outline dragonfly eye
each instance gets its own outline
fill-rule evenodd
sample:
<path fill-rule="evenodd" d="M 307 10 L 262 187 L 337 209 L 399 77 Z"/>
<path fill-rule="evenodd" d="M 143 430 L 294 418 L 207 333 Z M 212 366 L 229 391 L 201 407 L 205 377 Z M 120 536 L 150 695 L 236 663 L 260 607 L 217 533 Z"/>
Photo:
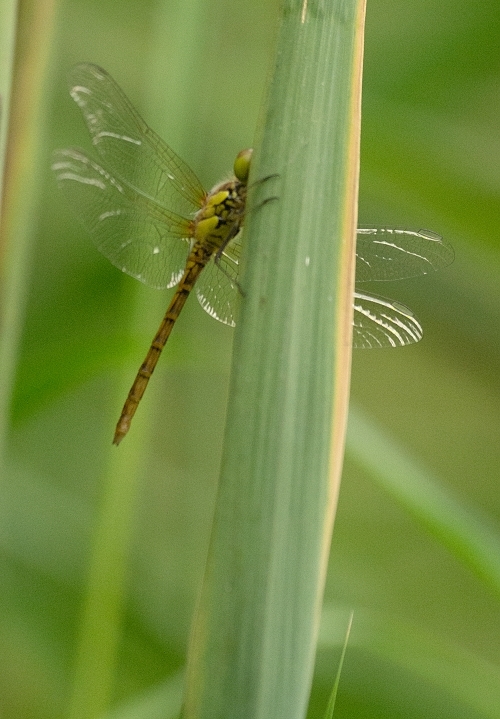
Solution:
<path fill-rule="evenodd" d="M 234 163 L 234 173 L 237 179 L 242 183 L 246 183 L 248 179 L 250 169 L 250 165 L 253 149 L 247 149 L 240 151 L 237 156 Z"/>

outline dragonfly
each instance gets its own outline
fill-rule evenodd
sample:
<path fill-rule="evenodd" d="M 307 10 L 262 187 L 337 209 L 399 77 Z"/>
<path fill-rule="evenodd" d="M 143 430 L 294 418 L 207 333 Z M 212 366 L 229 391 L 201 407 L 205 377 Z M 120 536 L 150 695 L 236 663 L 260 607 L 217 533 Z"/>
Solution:
<path fill-rule="evenodd" d="M 80 108 L 100 162 L 75 147 L 56 151 L 52 166 L 59 184 L 97 247 L 117 268 L 156 289 L 177 288 L 150 348 L 128 395 L 116 427 L 113 443 L 118 445 L 129 430 L 132 419 L 174 325 L 193 288 L 202 307 L 211 316 L 229 326 L 235 326 L 235 309 L 241 289 L 238 281 L 241 253 L 241 231 L 244 219 L 252 150 L 244 150 L 237 155 L 231 178 L 206 191 L 192 170 L 144 121 L 118 85 L 106 71 L 94 64 L 84 63 L 74 67 L 70 75 L 70 95 Z M 356 261 L 356 283 L 408 278 L 438 270 L 453 261 L 453 248 L 438 235 L 430 231 L 382 228 L 360 228 L 357 232 Z M 421 325 L 411 310 L 400 303 L 357 289 L 354 295 L 353 346 L 363 348 L 401 346 L 420 341 L 423 333 Z"/>

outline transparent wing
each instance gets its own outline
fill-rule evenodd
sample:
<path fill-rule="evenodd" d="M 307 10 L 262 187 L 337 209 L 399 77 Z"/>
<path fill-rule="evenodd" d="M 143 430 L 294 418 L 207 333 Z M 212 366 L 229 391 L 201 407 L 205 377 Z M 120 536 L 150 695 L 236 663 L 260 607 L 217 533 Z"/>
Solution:
<path fill-rule="evenodd" d="M 176 286 L 182 275 L 190 247 L 190 221 L 164 209 L 151 200 L 140 195 L 125 183 L 120 183 L 103 168 L 77 149 L 68 149 L 55 152 L 52 166 L 60 186 L 69 200 L 73 210 L 90 233 L 98 249 L 118 268 L 148 285 L 159 289 Z"/>
<path fill-rule="evenodd" d="M 454 258 L 454 252 L 451 246 L 438 235 L 430 231 L 424 230 L 419 231 L 383 228 L 359 228 L 357 232 L 356 257 L 356 282 L 404 279 L 429 273 L 444 267 L 451 263 Z"/>
<path fill-rule="evenodd" d="M 238 285 L 239 266 L 241 253 L 241 246 L 240 235 L 237 235 L 227 246 L 217 262 L 214 255 L 201 274 L 195 287 L 198 299 L 203 309 L 211 316 L 229 326 L 235 326 L 235 311 L 239 292 Z"/>
<path fill-rule="evenodd" d="M 396 347 L 419 342 L 423 335 L 422 327 L 411 311 L 402 304 L 372 294 L 356 291 L 354 297 L 353 342 L 353 348 Z"/>
<path fill-rule="evenodd" d="M 117 178 L 126 182 L 138 192 L 181 215 L 188 215 L 199 208 L 206 194 L 195 174 L 147 125 L 109 74 L 96 65 L 85 63 L 73 67 L 70 76 L 70 93 L 82 112 L 95 147 L 108 170 Z"/>

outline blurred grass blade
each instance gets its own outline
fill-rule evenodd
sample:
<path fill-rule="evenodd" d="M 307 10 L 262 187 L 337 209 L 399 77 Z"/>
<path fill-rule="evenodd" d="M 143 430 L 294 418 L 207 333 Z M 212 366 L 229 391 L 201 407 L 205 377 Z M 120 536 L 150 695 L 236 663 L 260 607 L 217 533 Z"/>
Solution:
<path fill-rule="evenodd" d="M 69 714 L 70 719 L 88 719 L 98 716 L 108 710 L 113 690 L 118 645 L 122 628 L 121 622 L 125 593 L 125 579 L 132 533 L 137 490 L 137 481 L 141 468 L 142 448 L 146 438 L 146 423 L 139 417 L 135 430 L 126 446 L 119 452 L 110 453 L 104 480 L 104 494 L 94 532 L 89 574 L 87 578 L 82 616 L 80 621 L 75 668 L 75 674 Z"/>
<path fill-rule="evenodd" d="M 498 719 L 500 702 L 500 668 L 492 662 L 485 660 L 468 649 L 449 641 L 446 637 L 425 631 L 385 614 L 356 609 L 356 618 L 351 635 L 351 647 L 375 654 L 384 663 L 391 662 L 396 670 L 404 668 L 442 691 L 444 696 L 464 704 L 463 716 L 468 716 L 467 708 L 474 716 L 490 719 Z M 331 605 L 325 605 L 322 617 L 319 642 L 322 647 L 338 646 L 342 639 L 341 633 L 345 624 L 345 612 L 340 612 Z M 415 701 L 412 694 L 409 701 Z"/>
<path fill-rule="evenodd" d="M 35 215 L 40 187 L 41 150 L 44 137 L 43 120 L 47 95 L 45 83 L 53 25 L 55 4 L 54 0 L 42 0 L 32 4 L 27 3 L 23 8 L 17 30 L 15 67 L 13 85 L 14 90 L 10 107 L 8 139 L 6 153 L 6 172 L 3 193 L 2 214 L 0 220 L 0 241 L 1 255 L 0 278 L 0 385 L 0 475 L 5 461 L 5 448 L 8 429 L 10 407 L 30 271 L 30 259 L 34 233 Z"/>
<path fill-rule="evenodd" d="M 350 370 L 354 243 L 356 224 L 364 2 L 289 1 L 284 3 L 275 65 L 268 98 L 262 144 L 257 149 L 253 175 L 254 189 L 246 228 L 242 310 L 235 336 L 233 371 L 220 482 L 206 574 L 192 636 L 184 711 L 185 719 L 299 717 L 305 716 L 311 681 L 322 592 L 342 464 Z"/>
<path fill-rule="evenodd" d="M 500 595 L 500 538 L 489 520 L 475 510 L 467 508 L 448 490 L 443 488 L 438 478 L 416 462 L 396 441 L 389 437 L 358 408 L 351 403 L 346 448 L 346 452 L 420 523 L 495 592 Z"/>
<path fill-rule="evenodd" d="M 329 700 L 326 712 L 325 713 L 325 719 L 333 719 L 334 712 L 341 674 L 343 666 L 348 643 L 349 641 L 354 613 L 351 611 L 343 646 L 338 668 L 333 688 Z"/>
<path fill-rule="evenodd" d="M 0 218 L 2 202 L 7 134 L 13 71 L 15 38 L 17 18 L 17 0 L 0 0 Z"/>
<path fill-rule="evenodd" d="M 134 430 L 119 449 L 111 445 L 114 426 L 134 376 L 127 365 L 117 396 L 116 413 L 110 418 L 108 463 L 103 479 L 103 498 L 96 524 L 76 655 L 75 677 L 69 713 L 70 719 L 93 719 L 108 712 L 113 693 L 126 592 L 126 572 L 134 524 L 134 515 L 139 481 L 148 463 L 149 440 L 155 405 L 151 396 L 142 404 L 141 409 L 134 421 Z M 194 60 L 206 28 L 203 22 L 206 0 L 194 0 L 179 6 L 175 26 L 169 28 L 174 35 L 184 38 L 183 50 L 192 60 L 188 63 L 184 62 L 184 56 L 176 58 L 176 65 L 169 64 L 168 73 L 176 73 L 175 90 L 181 94 L 162 92 L 163 106 L 168 98 L 169 122 L 169 143 L 171 134 L 177 136 L 176 147 L 182 154 L 182 144 L 189 142 L 186 133 L 186 93 L 191 93 L 191 102 L 196 103 L 196 90 L 199 79 L 199 65 Z M 150 292 L 138 286 L 135 291 L 135 300 L 132 304 L 130 328 L 133 334 L 140 333 L 146 319 L 154 314 L 161 319 L 166 307 L 164 294 Z M 148 78 L 148 100 L 153 93 L 155 80 L 162 87 L 163 66 L 165 51 L 162 34 L 155 32 L 155 41 L 149 49 Z M 162 8 L 158 5 L 155 30 L 160 22 Z M 138 360 L 143 360 L 144 345 Z M 191 111 L 190 118 L 197 114 Z M 161 393 L 156 394 L 161 402 Z"/>

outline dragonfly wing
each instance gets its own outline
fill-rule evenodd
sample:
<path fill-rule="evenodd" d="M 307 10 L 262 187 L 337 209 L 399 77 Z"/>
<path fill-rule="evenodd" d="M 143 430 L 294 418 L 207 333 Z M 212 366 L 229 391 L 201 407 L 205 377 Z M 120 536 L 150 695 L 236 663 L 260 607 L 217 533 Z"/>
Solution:
<path fill-rule="evenodd" d="M 430 231 L 424 230 L 419 231 L 384 228 L 359 228 L 357 232 L 356 257 L 356 282 L 404 279 L 429 273 L 442 268 L 451 263 L 454 258 L 454 252 L 451 246 L 438 235 Z"/>
<path fill-rule="evenodd" d="M 396 347 L 418 342 L 423 336 L 422 328 L 412 311 L 400 303 L 368 293 L 356 291 L 354 295 L 353 348 Z"/>
<path fill-rule="evenodd" d="M 148 285 L 160 289 L 176 285 L 182 276 L 190 247 L 190 221 L 165 210 L 146 198 L 137 194 L 134 189 L 118 181 L 103 168 L 77 149 L 68 149 L 55 152 L 52 166 L 59 184 L 69 200 L 73 209 L 90 233 L 98 249 L 118 268 Z"/>
<path fill-rule="evenodd" d="M 239 293 L 238 284 L 239 267 L 241 252 L 241 244 L 239 235 L 228 244 L 219 258 L 214 255 L 201 274 L 196 286 L 196 294 L 203 309 L 211 316 L 227 325 L 234 327 L 236 323 L 235 318 L 237 299 Z"/>
<path fill-rule="evenodd" d="M 132 186 L 136 191 L 153 199 L 161 205 L 183 215 L 188 215 L 199 208 L 206 194 L 195 174 L 143 120 L 119 87 L 107 72 L 96 65 L 85 63 L 73 67 L 70 76 L 70 93 L 82 112 L 95 147 L 104 163 L 113 175 Z"/>

